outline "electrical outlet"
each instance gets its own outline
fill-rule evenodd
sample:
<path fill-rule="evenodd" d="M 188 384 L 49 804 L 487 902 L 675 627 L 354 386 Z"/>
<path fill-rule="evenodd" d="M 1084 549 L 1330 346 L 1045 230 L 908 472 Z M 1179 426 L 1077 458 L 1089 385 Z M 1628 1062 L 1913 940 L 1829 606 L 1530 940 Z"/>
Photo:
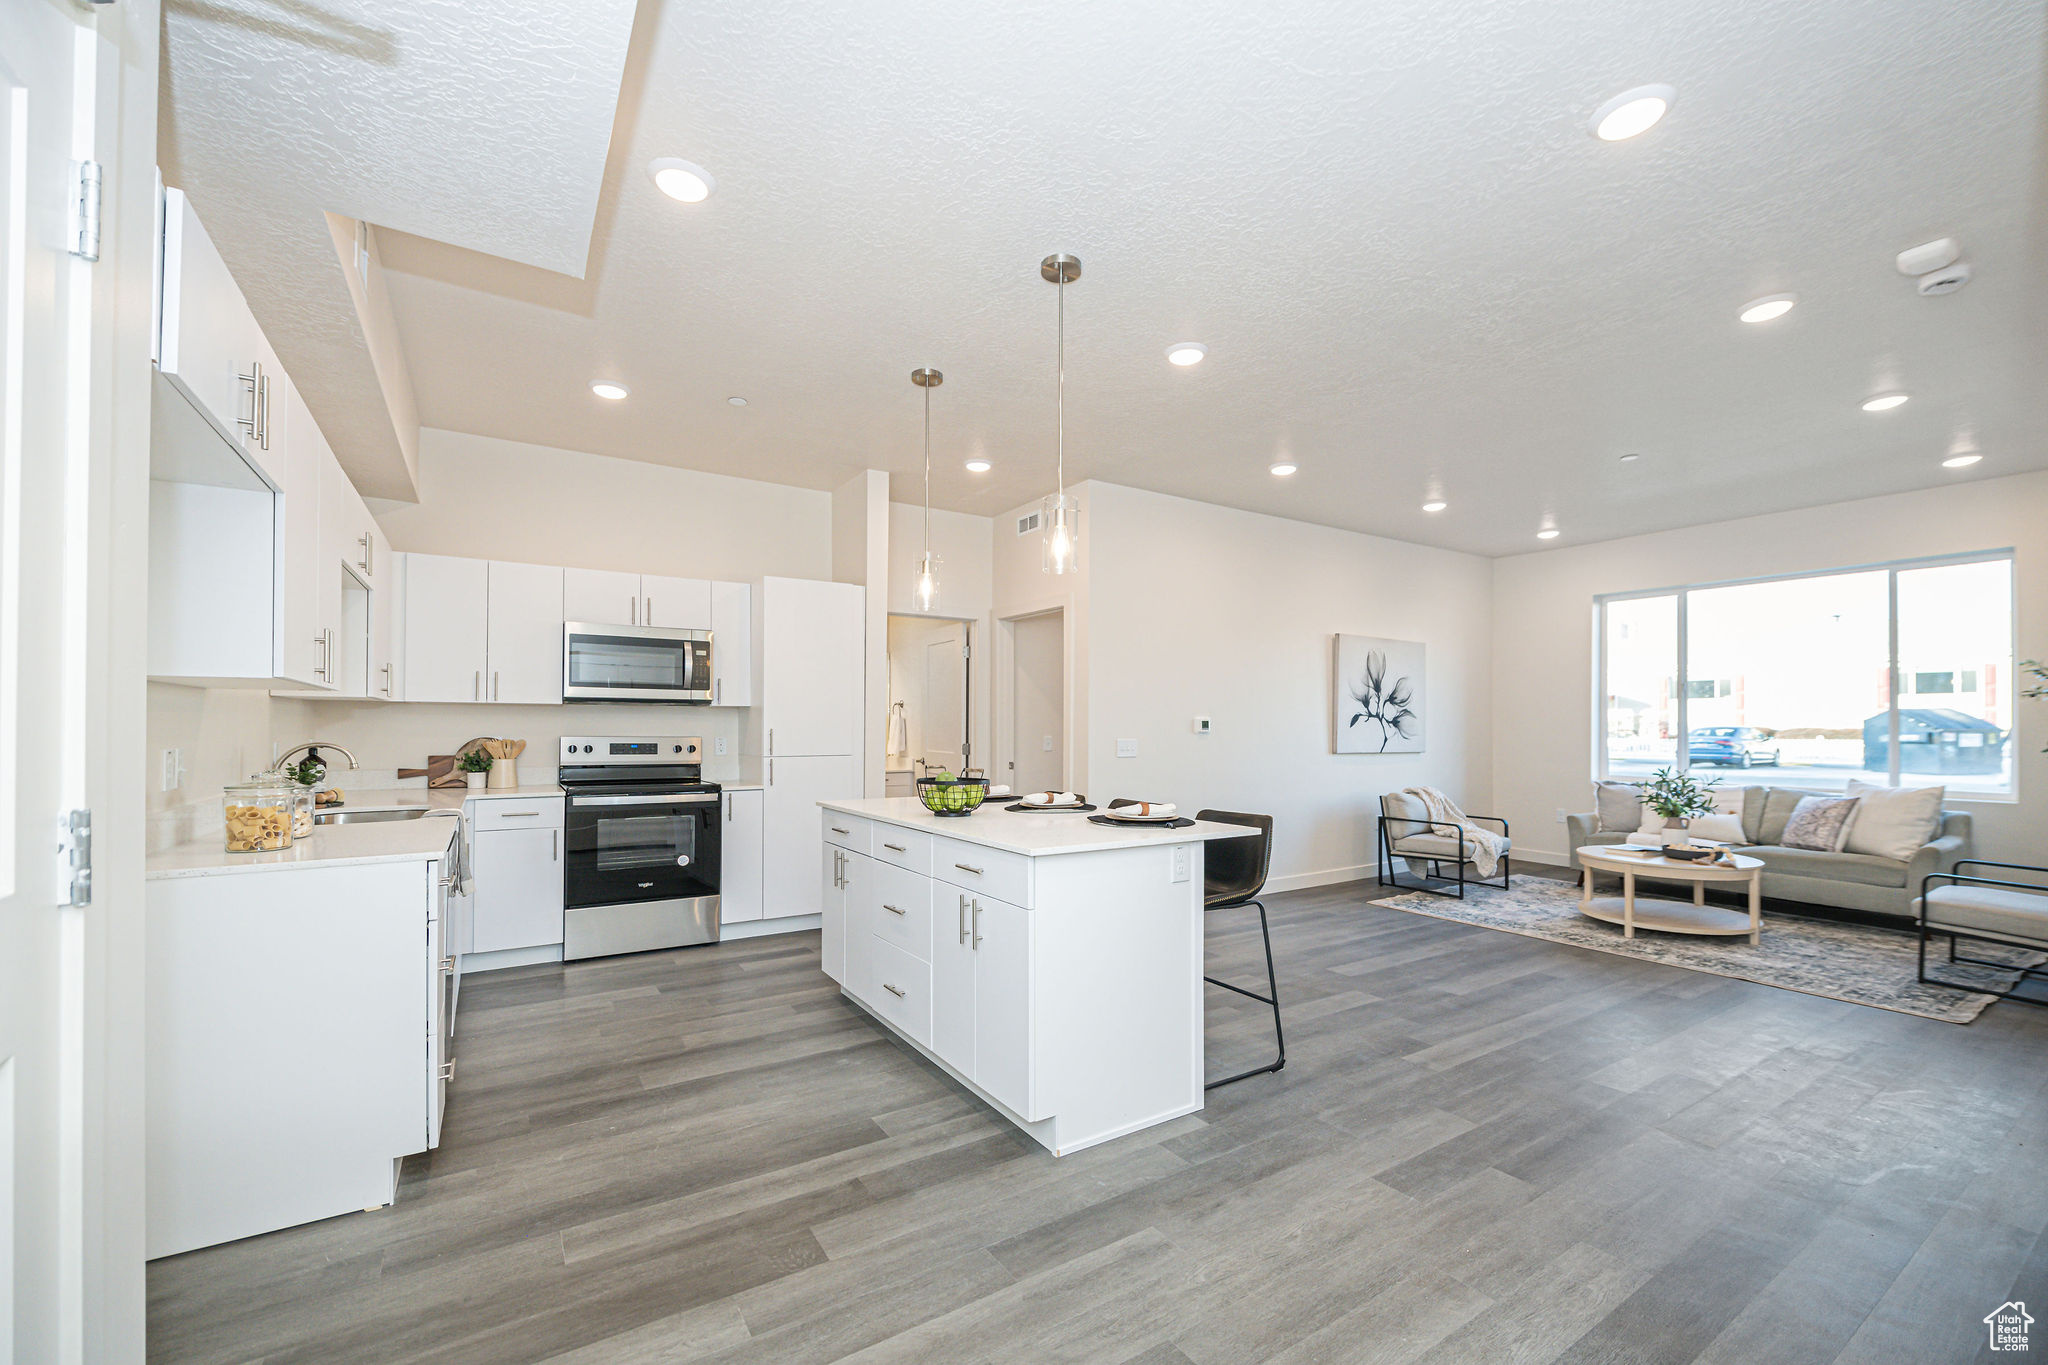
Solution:
<path fill-rule="evenodd" d="M 178 748 L 169 748 L 162 751 L 161 790 L 167 792 L 178 790 L 181 785 L 185 770 L 182 761 L 182 751 Z"/>
<path fill-rule="evenodd" d="M 1121 758 L 1135 758 L 1138 754 L 1138 741 L 1133 738 L 1119 738 L 1116 742 L 1116 757 Z"/>
<path fill-rule="evenodd" d="M 728 739 L 723 736 L 716 736 L 713 741 L 714 747 L 713 751 L 715 755 L 725 755 L 728 751 Z"/>
<path fill-rule="evenodd" d="M 1171 882 L 1182 883 L 1190 880 L 1190 849 L 1188 845 L 1182 844 L 1172 846 L 1172 865 Z"/>
<path fill-rule="evenodd" d="M 1567 819 L 1567 811 L 1563 808 L 1557 808 L 1555 814 L 1556 822 L 1560 824 L 1566 823 Z"/>

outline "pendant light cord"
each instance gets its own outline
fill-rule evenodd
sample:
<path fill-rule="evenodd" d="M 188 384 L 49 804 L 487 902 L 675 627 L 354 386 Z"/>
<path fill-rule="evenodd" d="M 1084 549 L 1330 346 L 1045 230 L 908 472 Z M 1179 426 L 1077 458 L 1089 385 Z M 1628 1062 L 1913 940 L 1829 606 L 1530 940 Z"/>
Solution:
<path fill-rule="evenodd" d="M 1061 267 L 1056 291 L 1058 303 L 1057 349 L 1058 439 L 1057 475 L 1058 494 L 1064 503 L 1064 291 L 1066 280 L 1066 270 Z"/>
<path fill-rule="evenodd" d="M 923 387 L 924 402 L 924 551 L 927 558 L 930 553 L 930 486 L 931 466 L 929 417 L 930 389 L 928 385 Z"/>

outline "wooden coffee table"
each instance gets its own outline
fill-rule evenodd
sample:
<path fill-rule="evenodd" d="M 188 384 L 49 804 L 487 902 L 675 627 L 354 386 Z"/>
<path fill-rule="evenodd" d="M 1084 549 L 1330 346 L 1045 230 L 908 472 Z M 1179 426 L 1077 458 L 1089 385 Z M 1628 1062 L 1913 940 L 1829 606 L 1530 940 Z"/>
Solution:
<path fill-rule="evenodd" d="M 1760 940 L 1761 859 L 1732 854 L 1733 867 L 1664 857 L 1661 853 L 1629 851 L 1615 846 L 1587 846 L 1577 852 L 1585 873 L 1580 911 L 1587 916 L 1622 926 L 1625 938 L 1633 938 L 1638 927 L 1674 933 L 1726 936 L 1747 935 L 1753 945 Z M 1705 905 L 1704 894 L 1708 883 L 1748 883 L 1748 913 Z M 1692 883 L 1693 895 L 1691 904 L 1662 898 L 1638 899 L 1636 884 L 1639 877 Z M 1617 873 L 1623 878 L 1621 897 L 1594 895 L 1595 870 Z"/>

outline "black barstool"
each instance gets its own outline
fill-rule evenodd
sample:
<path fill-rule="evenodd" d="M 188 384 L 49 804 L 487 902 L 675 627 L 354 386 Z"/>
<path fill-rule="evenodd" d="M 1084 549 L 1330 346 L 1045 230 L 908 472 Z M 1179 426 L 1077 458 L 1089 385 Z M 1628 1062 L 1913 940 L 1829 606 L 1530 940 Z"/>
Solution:
<path fill-rule="evenodd" d="M 1266 815 L 1203 809 L 1195 818 L 1204 821 L 1248 826 L 1258 831 L 1256 836 L 1208 841 L 1205 851 L 1204 912 L 1257 906 L 1268 974 L 1269 994 L 1264 995 L 1206 974 L 1203 980 L 1272 1007 L 1277 1051 L 1275 1062 L 1205 1083 L 1205 1089 L 1212 1089 L 1257 1075 L 1281 1070 L 1286 1062 L 1283 1030 L 1277 994 L 1277 981 L 1265 906 L 1258 898 L 1267 876 L 1270 862 L 1273 818 Z M 1127 799 L 1110 801 L 1111 808 L 1135 803 Z"/>

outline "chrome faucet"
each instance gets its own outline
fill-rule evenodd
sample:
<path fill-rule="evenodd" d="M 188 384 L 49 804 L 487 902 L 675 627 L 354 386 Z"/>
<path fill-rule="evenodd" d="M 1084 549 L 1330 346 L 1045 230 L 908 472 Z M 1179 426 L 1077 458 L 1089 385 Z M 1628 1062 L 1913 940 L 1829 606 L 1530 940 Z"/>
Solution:
<path fill-rule="evenodd" d="M 330 750 L 342 756 L 350 769 L 358 769 L 360 765 L 354 755 L 346 748 L 330 742 L 314 741 L 295 745 L 283 751 L 269 770 L 276 773 L 285 773 L 293 764 L 294 757 L 302 753 L 310 757 L 317 755 L 323 750 Z"/>

